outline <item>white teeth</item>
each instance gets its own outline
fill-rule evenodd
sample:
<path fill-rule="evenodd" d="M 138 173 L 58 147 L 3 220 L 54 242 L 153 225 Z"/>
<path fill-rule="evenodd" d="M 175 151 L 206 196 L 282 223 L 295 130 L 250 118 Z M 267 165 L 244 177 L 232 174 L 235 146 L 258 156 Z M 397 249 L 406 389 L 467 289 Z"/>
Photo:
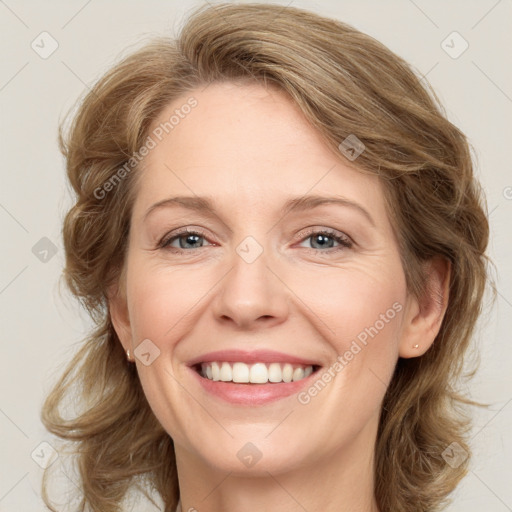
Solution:
<path fill-rule="evenodd" d="M 232 370 L 230 364 L 226 362 L 224 362 L 221 367 L 220 370 L 220 380 L 225 382 L 232 381 Z"/>
<path fill-rule="evenodd" d="M 305 373 L 303 368 L 297 367 L 293 372 L 293 381 L 297 381 L 302 379 L 303 378 L 304 378 Z"/>
<path fill-rule="evenodd" d="M 257 363 L 252 365 L 251 364 L 250 373 L 250 377 L 249 381 L 252 383 L 268 383 L 268 371 L 266 365 L 262 363 Z"/>
<path fill-rule="evenodd" d="M 209 380 L 226 382 L 259 384 L 284 382 L 287 383 L 300 380 L 309 376 L 313 371 L 313 366 L 295 365 L 287 363 L 271 363 L 267 365 L 264 363 L 256 363 L 251 365 L 241 362 L 230 363 L 228 362 L 201 363 L 201 375 Z"/>
<path fill-rule="evenodd" d="M 282 374 L 281 365 L 278 363 L 272 363 L 269 365 L 268 372 L 268 377 L 269 382 L 276 383 L 281 382 L 282 380 Z"/>
<path fill-rule="evenodd" d="M 250 381 L 249 374 L 250 376 L 249 368 L 247 364 L 239 362 L 233 364 L 232 374 L 233 376 L 233 382 L 240 383 L 249 383 Z M 228 363 L 223 363 L 226 364 Z"/>
<path fill-rule="evenodd" d="M 220 371 L 218 363 L 214 362 L 211 364 L 212 374 L 212 379 L 215 381 L 219 381 L 220 379 Z M 211 365 L 206 365 L 209 366 Z"/>
<path fill-rule="evenodd" d="M 285 364 L 283 368 L 282 377 L 283 381 L 287 383 L 292 381 L 293 373 L 293 368 L 291 364 Z"/>

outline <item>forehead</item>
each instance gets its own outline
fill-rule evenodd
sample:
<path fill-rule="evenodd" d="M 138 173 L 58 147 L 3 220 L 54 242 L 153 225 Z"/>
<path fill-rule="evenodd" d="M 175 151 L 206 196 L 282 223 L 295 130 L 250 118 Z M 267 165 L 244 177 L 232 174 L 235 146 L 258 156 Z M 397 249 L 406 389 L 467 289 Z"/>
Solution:
<path fill-rule="evenodd" d="M 382 187 L 377 177 L 352 168 L 342 155 L 335 155 L 318 133 L 307 121 L 302 113 L 284 92 L 258 84 L 236 84 L 225 82 L 197 89 L 181 96 L 166 107 L 150 128 L 150 134 L 160 127 L 166 127 L 169 133 L 165 133 L 145 158 L 140 178 L 134 213 L 140 215 L 154 202 L 176 195 L 193 195 L 215 197 L 221 203 L 235 208 L 267 210 L 273 207 L 279 207 L 291 197 L 303 196 L 307 193 L 337 195 L 362 203 L 374 211 L 377 217 L 385 214 Z M 193 109 L 182 106 L 195 103 Z"/>

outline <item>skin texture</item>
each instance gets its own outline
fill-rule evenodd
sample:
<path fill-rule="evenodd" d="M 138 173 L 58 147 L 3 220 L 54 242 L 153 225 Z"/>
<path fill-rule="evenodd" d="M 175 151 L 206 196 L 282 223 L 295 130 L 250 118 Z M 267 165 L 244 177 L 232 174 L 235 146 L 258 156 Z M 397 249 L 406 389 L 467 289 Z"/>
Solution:
<path fill-rule="evenodd" d="M 343 156 L 331 152 L 284 93 L 258 85 L 222 83 L 195 90 L 169 105 L 154 125 L 164 121 L 193 94 L 199 104 L 146 156 L 134 206 L 126 264 L 126 296 L 112 290 L 110 309 L 114 325 L 125 350 L 133 351 L 146 338 L 161 351 L 149 367 L 134 359 L 150 406 L 175 443 L 182 507 L 184 511 L 193 507 L 200 512 L 250 510 L 369 512 L 378 510 L 373 495 L 373 454 L 381 403 L 398 357 L 419 357 L 430 347 L 440 327 L 448 297 L 449 266 L 433 259 L 430 274 L 432 294 L 419 301 L 408 294 L 395 235 L 385 208 L 383 190 L 378 177 L 356 171 Z M 380 320 L 393 305 L 400 310 L 381 328 L 324 388 L 305 405 L 294 395 L 263 406 L 235 406 L 205 392 L 185 363 L 214 349 L 269 349 L 319 361 L 326 370 L 349 349 L 359 334 Z M 313 194 L 342 197 L 359 204 L 370 214 L 373 224 L 355 208 L 331 204 L 284 215 L 279 211 L 289 198 Z M 144 220 L 147 209 L 162 199 L 179 195 L 208 197 L 214 202 L 217 217 L 175 206 L 157 208 Z M 158 248 L 159 240 L 183 227 L 201 230 L 206 235 L 195 243 L 182 235 L 183 254 L 172 253 L 181 246 L 176 238 L 168 248 Z M 256 260 L 248 264 L 235 250 L 250 235 L 264 250 Z M 245 467 L 236 454 L 248 441 L 257 447 L 262 457 L 253 467 Z M 344 247 L 331 238 L 322 246 L 314 234 L 326 228 L 351 239 L 352 247 Z"/>

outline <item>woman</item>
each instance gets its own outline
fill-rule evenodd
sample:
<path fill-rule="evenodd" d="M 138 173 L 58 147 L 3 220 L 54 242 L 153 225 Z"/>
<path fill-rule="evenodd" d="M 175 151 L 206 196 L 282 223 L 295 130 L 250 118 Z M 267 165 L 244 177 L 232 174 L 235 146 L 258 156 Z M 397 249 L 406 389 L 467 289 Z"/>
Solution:
<path fill-rule="evenodd" d="M 470 151 L 464 135 L 445 118 L 436 98 L 403 61 L 377 41 L 347 25 L 295 8 L 261 4 L 224 4 L 195 11 L 176 41 L 159 38 L 123 60 L 104 76 L 82 102 L 62 148 L 77 201 L 65 218 L 66 282 L 98 323 L 43 406 L 43 420 L 49 431 L 75 442 L 85 510 L 117 511 L 134 485 L 162 501 L 164 511 L 305 510 L 384 512 L 438 510 L 467 471 L 469 418 L 459 406 L 475 403 L 457 391 L 464 355 L 471 339 L 485 287 L 488 227 L 481 190 L 473 175 Z M 78 394 L 81 408 L 73 418 L 62 419 L 58 409 L 72 389 Z"/>

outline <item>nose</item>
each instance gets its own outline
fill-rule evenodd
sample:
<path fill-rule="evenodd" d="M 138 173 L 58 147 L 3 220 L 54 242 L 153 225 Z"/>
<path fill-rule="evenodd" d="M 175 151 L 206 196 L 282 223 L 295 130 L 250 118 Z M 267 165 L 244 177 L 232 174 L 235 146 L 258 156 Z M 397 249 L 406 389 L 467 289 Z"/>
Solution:
<path fill-rule="evenodd" d="M 254 261 L 248 262 L 236 253 L 233 257 L 233 265 L 231 269 L 220 282 L 218 291 L 212 303 L 213 312 L 217 321 L 226 324 L 231 324 L 238 329 L 248 330 L 274 326 L 284 322 L 288 315 L 289 305 L 289 294 L 288 289 L 276 271 L 268 267 L 265 251 Z"/>

